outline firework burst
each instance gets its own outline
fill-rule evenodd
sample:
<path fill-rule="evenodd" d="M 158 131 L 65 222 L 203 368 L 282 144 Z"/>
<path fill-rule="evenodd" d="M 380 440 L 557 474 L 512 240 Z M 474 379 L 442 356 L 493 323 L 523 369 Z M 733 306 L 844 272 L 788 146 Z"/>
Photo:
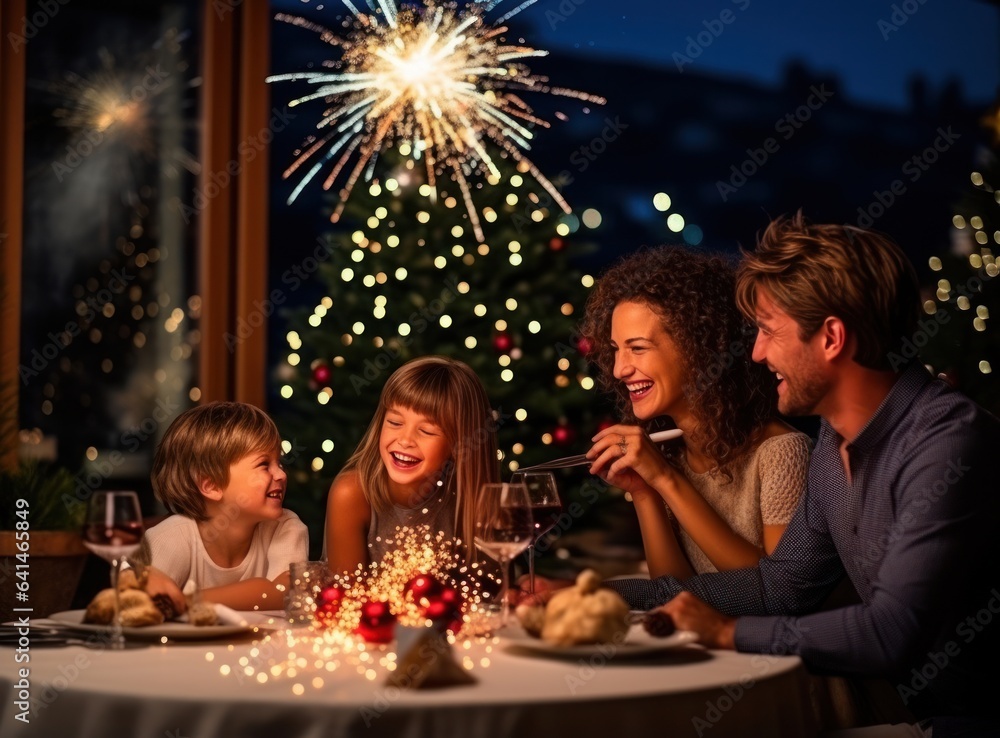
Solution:
<path fill-rule="evenodd" d="M 127 63 L 120 62 L 112 52 L 102 47 L 97 51 L 98 63 L 80 72 L 69 72 L 63 78 L 40 84 L 56 103 L 51 113 L 57 125 L 70 133 L 69 149 L 84 159 L 92 156 L 93 163 L 105 166 L 108 186 L 120 189 L 126 200 L 134 201 L 136 188 L 144 176 L 137 171 L 145 163 L 154 161 L 169 176 L 176 177 L 182 169 L 194 174 L 201 171 L 197 159 L 182 146 L 191 126 L 179 113 L 178 108 L 184 104 L 184 90 L 197 84 L 189 79 L 187 63 L 182 57 L 182 44 L 189 34 L 172 28 L 153 43 L 149 49 L 129 57 Z M 60 181 L 73 168 L 56 161 L 52 166 Z"/>
<path fill-rule="evenodd" d="M 333 71 L 293 73 L 268 77 L 268 81 L 306 80 L 317 89 L 288 103 L 292 106 L 320 100 L 326 107 L 312 137 L 283 176 L 302 175 L 287 201 L 291 203 L 310 182 L 329 166 L 323 186 L 327 191 L 346 173 L 332 220 L 336 223 L 358 179 L 371 179 L 379 153 L 397 145 L 401 154 L 423 160 L 429 186 L 436 192 L 439 178 L 447 175 L 459 186 L 476 237 L 485 240 L 472 196 L 471 178 L 484 175 L 500 176 L 492 157 L 509 155 L 545 189 L 567 214 L 571 209 L 555 187 L 525 155 L 533 138 L 532 126 L 548 127 L 548 122 L 535 115 L 520 93 L 531 92 L 572 98 L 600 105 L 603 99 L 580 91 L 550 86 L 546 78 L 532 74 L 523 60 L 547 55 L 546 51 L 506 42 L 504 22 L 536 1 L 527 0 L 491 24 L 484 16 L 504 0 L 478 0 L 461 9 L 429 0 L 419 8 L 397 5 L 397 0 L 378 0 L 378 10 L 363 14 L 348 0 L 342 0 L 351 14 L 344 37 L 298 16 L 279 14 L 278 19 L 319 33 L 323 41 L 342 51 L 338 61 L 323 63 Z"/>

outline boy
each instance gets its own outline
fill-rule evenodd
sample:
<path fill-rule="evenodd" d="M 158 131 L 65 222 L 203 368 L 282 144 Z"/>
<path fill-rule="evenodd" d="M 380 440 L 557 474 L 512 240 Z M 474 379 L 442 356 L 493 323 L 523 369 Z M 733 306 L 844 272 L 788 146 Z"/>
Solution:
<path fill-rule="evenodd" d="M 262 410 L 244 403 L 214 402 L 188 410 L 174 419 L 156 450 L 151 480 L 155 494 L 173 515 L 147 531 L 139 559 L 151 564 L 147 592 L 168 595 L 179 613 L 187 609 L 180 589 L 192 580 L 203 599 L 239 610 L 281 609 L 291 562 L 308 560 L 308 530 L 296 515 L 283 507 L 287 477 L 279 461 L 281 437 L 272 420 Z"/>

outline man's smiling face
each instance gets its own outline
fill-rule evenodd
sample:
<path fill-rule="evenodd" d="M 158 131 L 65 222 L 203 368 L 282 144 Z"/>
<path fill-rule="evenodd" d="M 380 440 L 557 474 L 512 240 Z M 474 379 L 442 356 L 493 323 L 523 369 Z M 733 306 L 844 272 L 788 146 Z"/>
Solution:
<path fill-rule="evenodd" d="M 785 415 L 796 416 L 820 414 L 820 404 L 829 391 L 830 383 L 822 369 L 822 361 L 819 344 L 822 339 L 820 332 L 803 342 L 798 323 L 779 307 L 767 291 L 761 288 L 756 294 L 756 320 L 758 332 L 752 355 L 753 360 L 767 365 L 778 377 L 778 411 Z"/>

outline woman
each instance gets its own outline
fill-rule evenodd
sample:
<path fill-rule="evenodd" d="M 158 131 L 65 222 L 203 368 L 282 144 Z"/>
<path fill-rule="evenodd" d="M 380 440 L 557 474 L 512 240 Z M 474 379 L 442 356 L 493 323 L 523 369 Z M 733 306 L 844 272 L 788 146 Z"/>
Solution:
<path fill-rule="evenodd" d="M 700 573 L 749 567 L 774 550 L 804 490 L 810 445 L 809 438 L 775 419 L 775 381 L 769 370 L 750 361 L 754 331 L 735 305 L 735 271 L 720 258 L 696 254 L 674 246 L 645 250 L 625 258 L 601 278 L 588 300 L 582 332 L 593 345 L 592 357 L 599 368 L 602 384 L 616 397 L 624 423 L 603 429 L 593 439 L 591 472 L 629 493 L 638 515 L 650 576 L 672 575 L 682 579 Z M 680 439 L 658 450 L 646 433 L 671 423 L 685 433 Z"/>

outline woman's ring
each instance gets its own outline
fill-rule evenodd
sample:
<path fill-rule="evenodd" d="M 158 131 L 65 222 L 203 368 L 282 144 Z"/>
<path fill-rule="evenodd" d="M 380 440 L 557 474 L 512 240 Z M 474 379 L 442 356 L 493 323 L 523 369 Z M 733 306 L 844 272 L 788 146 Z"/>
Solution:
<path fill-rule="evenodd" d="M 623 434 L 618 444 L 622 457 L 627 453 L 628 444 L 626 438 Z"/>

